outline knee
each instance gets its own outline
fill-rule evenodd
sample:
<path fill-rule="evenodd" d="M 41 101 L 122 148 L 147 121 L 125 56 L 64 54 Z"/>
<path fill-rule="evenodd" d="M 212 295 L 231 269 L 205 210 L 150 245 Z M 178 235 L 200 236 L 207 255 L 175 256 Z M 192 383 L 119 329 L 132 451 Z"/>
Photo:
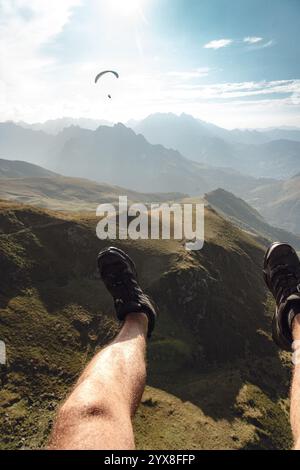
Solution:
<path fill-rule="evenodd" d="M 72 440 L 74 436 L 82 426 L 85 427 L 96 420 L 108 422 L 114 419 L 111 409 L 107 404 L 96 401 L 86 403 L 82 402 L 74 402 L 70 397 L 61 407 L 58 412 L 55 421 L 48 444 L 48 449 L 55 449 L 68 448 L 65 444 Z"/>
<path fill-rule="evenodd" d="M 77 385 L 77 386 L 61 407 L 57 417 L 70 422 L 86 420 L 93 418 L 112 419 L 114 412 L 114 408 L 110 397 L 111 395 L 105 386 L 99 386 L 99 384 L 94 384 L 90 379 L 86 379 Z M 97 387 L 97 394 L 95 391 Z"/>
<path fill-rule="evenodd" d="M 113 411 L 109 403 L 101 400 L 96 400 L 88 401 L 79 400 L 73 401 L 70 399 L 65 403 L 63 404 L 59 411 L 58 415 L 58 419 L 68 422 L 80 421 L 94 418 L 109 419 L 113 419 Z"/>

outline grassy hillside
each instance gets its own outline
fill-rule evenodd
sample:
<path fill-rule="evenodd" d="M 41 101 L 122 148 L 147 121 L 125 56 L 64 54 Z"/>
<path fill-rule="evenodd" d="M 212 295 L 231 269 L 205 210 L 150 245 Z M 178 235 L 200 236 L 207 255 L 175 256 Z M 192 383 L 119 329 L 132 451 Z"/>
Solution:
<path fill-rule="evenodd" d="M 0 192 L 0 198 L 7 200 L 19 202 L 58 211 L 62 210 L 74 212 L 87 211 L 95 213 L 99 204 L 106 203 L 118 204 L 119 196 L 127 195 L 129 202 L 140 202 L 145 203 L 151 201 L 160 202 L 181 199 L 183 195 L 179 193 L 141 193 L 103 183 L 101 184 L 81 178 L 73 178 L 57 175 L 52 177 L 41 177 L 9 178 L 1 179 Z"/>
<path fill-rule="evenodd" d="M 0 159 L 0 172 L 1 186 L 4 181 L 3 179 L 10 178 L 38 177 L 53 177 L 58 175 L 37 165 L 32 164 L 24 161 Z"/>
<path fill-rule="evenodd" d="M 148 351 L 148 385 L 135 421 L 137 447 L 144 449 L 262 449 L 289 448 L 291 444 L 288 420 L 287 402 L 289 375 L 288 356 L 280 356 L 270 338 L 270 317 L 273 306 L 267 298 L 261 277 L 262 248 L 253 238 L 227 222 L 211 209 L 206 209 L 206 241 L 202 252 L 185 252 L 181 242 L 169 241 L 128 241 L 116 244 L 126 250 L 136 261 L 142 284 L 160 306 L 160 318 Z M 107 244 L 95 237 L 96 220 L 90 216 L 64 215 L 9 202 L 0 202 L 0 258 L 1 274 L 0 297 L 0 338 L 7 343 L 8 364 L 0 369 L 0 445 L 1 449 L 39 448 L 45 445 L 57 405 L 94 352 L 114 336 L 118 327 L 113 317 L 111 300 L 99 280 L 95 263 L 96 253 Z"/>

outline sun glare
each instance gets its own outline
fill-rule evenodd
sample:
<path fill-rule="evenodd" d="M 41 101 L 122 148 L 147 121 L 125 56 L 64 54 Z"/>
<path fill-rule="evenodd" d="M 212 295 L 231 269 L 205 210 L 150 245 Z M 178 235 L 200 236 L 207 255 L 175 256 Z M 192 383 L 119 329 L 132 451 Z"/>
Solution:
<path fill-rule="evenodd" d="M 141 15 L 142 15 L 142 7 L 145 2 L 144 0 L 109 0 L 109 3 L 110 7 L 114 13 L 115 14 L 129 19 L 136 18 Z"/>

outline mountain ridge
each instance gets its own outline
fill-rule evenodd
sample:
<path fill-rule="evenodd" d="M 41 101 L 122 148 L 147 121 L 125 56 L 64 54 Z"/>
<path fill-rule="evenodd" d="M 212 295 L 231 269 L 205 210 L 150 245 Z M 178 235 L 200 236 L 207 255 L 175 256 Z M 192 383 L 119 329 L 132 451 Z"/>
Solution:
<path fill-rule="evenodd" d="M 71 176 L 82 176 L 103 181 L 121 186 L 129 187 L 137 191 L 172 192 L 179 191 L 183 193 L 200 194 L 215 188 L 217 184 L 227 189 L 231 188 L 237 192 L 256 187 L 258 183 L 255 178 L 249 177 L 229 168 L 217 168 L 201 164 L 187 159 L 176 150 L 168 149 L 160 144 L 150 144 L 142 134 L 137 134 L 120 123 L 111 127 L 103 126 L 85 136 L 69 139 L 64 145 L 56 157 L 56 165 L 52 158 L 52 167 L 54 171 Z"/>
<path fill-rule="evenodd" d="M 290 131 L 273 132 L 271 139 L 263 138 L 268 134 L 262 131 L 229 131 L 196 119 L 191 116 L 183 114 L 178 116 L 171 113 L 165 114 L 159 113 L 151 115 L 140 122 L 134 129 L 144 135 L 150 143 L 155 144 L 159 143 L 168 148 L 178 149 L 186 158 L 200 162 L 208 163 L 215 166 L 223 166 L 232 167 L 242 172 L 258 177 L 274 177 L 278 178 L 292 176 L 300 167 L 300 129 L 298 141 L 284 139 L 285 134 L 290 136 Z M 245 142 L 240 137 L 244 135 L 248 136 Z M 277 152 L 273 158 L 274 147 Z M 252 138 L 257 135 L 259 139 Z"/>
<path fill-rule="evenodd" d="M 60 133 L 64 129 L 72 126 L 76 126 L 80 127 L 84 129 L 93 130 L 102 125 L 113 125 L 109 121 L 101 119 L 80 118 L 64 117 L 63 118 L 53 119 L 48 120 L 44 122 L 39 123 L 35 123 L 29 124 L 23 121 L 17 122 L 20 126 L 34 130 L 41 130 L 47 133 L 52 135 L 56 135 Z"/>
<path fill-rule="evenodd" d="M 291 132 L 297 133 L 299 131 L 287 129 L 263 131 L 247 131 L 238 130 L 230 131 L 200 120 L 184 113 L 179 116 L 173 114 L 156 113 L 133 125 L 134 132 L 142 134 L 152 145 L 163 145 L 166 149 L 178 151 L 186 158 L 213 167 L 234 168 L 239 171 L 256 177 L 275 178 L 290 177 L 300 170 L 300 139 L 292 140 L 287 139 Z M 3 157 L 29 161 L 33 163 L 45 165 L 59 154 L 67 141 L 79 134 L 96 131 L 102 127 L 114 127 L 118 125 L 94 127 L 93 131 L 79 127 L 80 120 L 73 120 L 68 127 L 61 127 L 59 133 L 50 135 L 41 130 L 35 131 L 30 128 L 24 128 L 12 122 L 0 123 L 0 153 Z M 245 143 L 235 135 L 267 135 L 268 131 L 272 133 L 272 138 L 263 140 L 259 137 L 259 143 L 250 139 Z"/>

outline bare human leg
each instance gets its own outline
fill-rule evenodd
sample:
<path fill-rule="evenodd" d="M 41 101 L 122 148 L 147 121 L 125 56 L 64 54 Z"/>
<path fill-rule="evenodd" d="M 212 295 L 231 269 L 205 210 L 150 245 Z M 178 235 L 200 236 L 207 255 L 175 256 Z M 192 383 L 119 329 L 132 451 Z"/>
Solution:
<path fill-rule="evenodd" d="M 132 419 L 139 403 L 145 386 L 146 376 L 145 354 L 148 319 L 146 315 L 142 313 L 127 314 L 123 327 L 114 341 L 98 353 L 90 362 L 79 379 L 73 391 L 59 410 L 49 444 L 49 449 L 62 449 L 123 450 L 135 448 L 132 424 Z"/>
<path fill-rule="evenodd" d="M 293 345 L 294 353 L 294 368 L 292 384 L 291 389 L 291 408 L 290 412 L 291 416 L 291 425 L 294 438 L 295 448 L 296 450 L 300 450 L 300 305 L 299 307 L 299 314 L 295 318 L 293 324 L 293 337 L 294 341 Z"/>

